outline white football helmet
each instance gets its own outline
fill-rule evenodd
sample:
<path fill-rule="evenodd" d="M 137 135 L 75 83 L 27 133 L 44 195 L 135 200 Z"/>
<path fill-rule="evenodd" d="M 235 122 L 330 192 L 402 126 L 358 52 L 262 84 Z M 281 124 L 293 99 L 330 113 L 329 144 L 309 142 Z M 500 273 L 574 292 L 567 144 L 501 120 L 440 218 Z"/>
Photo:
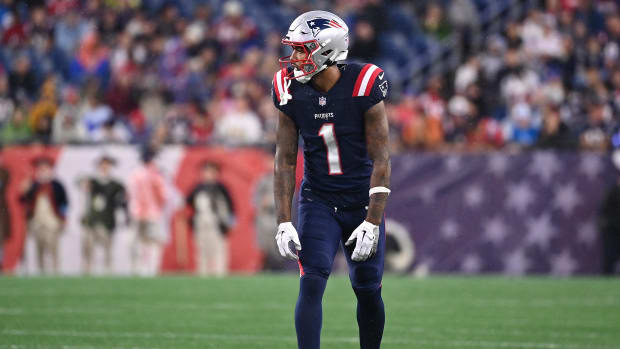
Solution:
<path fill-rule="evenodd" d="M 290 64 L 294 67 L 293 71 L 286 76 L 290 79 L 296 79 L 305 84 L 316 74 L 338 61 L 345 60 L 347 56 L 349 40 L 348 35 L 349 29 L 343 20 L 335 14 L 325 11 L 311 11 L 298 16 L 291 24 L 287 34 L 282 40 L 282 44 L 293 47 L 293 53 L 296 48 L 302 48 L 306 54 L 304 59 L 292 60 L 292 54 L 279 59 L 281 67 L 286 69 Z"/>

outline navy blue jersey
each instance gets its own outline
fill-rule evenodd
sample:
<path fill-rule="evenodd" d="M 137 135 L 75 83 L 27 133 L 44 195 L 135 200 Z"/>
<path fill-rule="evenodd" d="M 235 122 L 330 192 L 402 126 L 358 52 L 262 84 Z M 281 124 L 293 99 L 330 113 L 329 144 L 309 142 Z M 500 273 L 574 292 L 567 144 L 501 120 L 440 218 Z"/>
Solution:
<path fill-rule="evenodd" d="M 367 204 L 372 164 L 367 152 L 364 125 L 364 114 L 369 108 L 383 100 L 387 96 L 388 85 L 383 70 L 372 64 L 338 64 L 342 76 L 326 94 L 316 90 L 310 83 L 306 84 L 291 79 L 287 92 L 293 97 L 285 104 L 281 105 L 281 97 L 285 96 L 287 86 L 283 77 L 285 70 L 278 71 L 274 77 L 272 94 L 276 107 L 294 121 L 303 141 L 304 161 L 304 179 L 302 187 L 302 196 L 310 192 L 336 206 L 343 207 L 356 207 Z"/>

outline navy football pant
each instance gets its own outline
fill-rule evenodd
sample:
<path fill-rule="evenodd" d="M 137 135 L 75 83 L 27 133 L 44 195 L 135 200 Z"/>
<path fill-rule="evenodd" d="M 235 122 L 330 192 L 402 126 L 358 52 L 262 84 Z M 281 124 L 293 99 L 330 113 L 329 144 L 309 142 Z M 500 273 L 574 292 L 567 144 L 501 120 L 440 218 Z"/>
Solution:
<path fill-rule="evenodd" d="M 320 349 L 320 336 L 322 321 L 322 298 L 335 256 L 340 245 L 343 249 L 349 268 L 349 275 L 353 289 L 358 301 L 357 314 L 361 349 L 375 349 L 380 347 L 385 320 L 384 305 L 381 296 L 381 282 L 384 265 L 385 239 L 385 225 L 383 220 L 380 225 L 380 234 L 377 252 L 373 257 L 363 262 L 351 261 L 351 254 L 355 246 L 344 247 L 344 243 L 365 218 L 367 212 L 365 208 L 353 210 L 337 210 L 315 199 L 304 198 L 300 201 L 298 231 L 302 248 L 299 252 L 300 275 L 300 290 L 295 312 L 295 321 L 299 349 Z"/>

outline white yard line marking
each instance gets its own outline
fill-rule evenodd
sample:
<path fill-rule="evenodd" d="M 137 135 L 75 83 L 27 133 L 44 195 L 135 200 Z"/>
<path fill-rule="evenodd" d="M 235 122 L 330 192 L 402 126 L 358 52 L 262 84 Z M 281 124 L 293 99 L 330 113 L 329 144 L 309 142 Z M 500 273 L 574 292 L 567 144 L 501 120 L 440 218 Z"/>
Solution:
<path fill-rule="evenodd" d="M 42 336 L 61 337 L 108 338 L 112 337 L 123 338 L 160 338 L 171 339 L 186 338 L 210 340 L 217 340 L 240 343 L 262 341 L 273 343 L 290 342 L 296 342 L 296 338 L 292 336 L 267 336 L 232 334 L 185 333 L 173 333 L 167 332 L 161 333 L 139 332 L 113 332 L 79 331 L 38 330 L 34 331 L 14 329 L 4 329 L 0 334 L 12 336 Z M 467 340 L 436 340 L 414 339 L 399 339 L 385 338 L 383 344 L 414 344 L 437 347 L 464 347 L 487 348 L 510 348 L 533 349 L 616 349 L 619 347 L 599 346 L 594 346 L 590 344 L 586 347 L 574 344 L 564 344 L 544 342 L 493 341 Z M 358 343 L 358 337 L 330 337 L 324 336 L 321 342 L 330 343 Z M 85 349 L 90 347 L 78 347 L 70 349 Z"/>

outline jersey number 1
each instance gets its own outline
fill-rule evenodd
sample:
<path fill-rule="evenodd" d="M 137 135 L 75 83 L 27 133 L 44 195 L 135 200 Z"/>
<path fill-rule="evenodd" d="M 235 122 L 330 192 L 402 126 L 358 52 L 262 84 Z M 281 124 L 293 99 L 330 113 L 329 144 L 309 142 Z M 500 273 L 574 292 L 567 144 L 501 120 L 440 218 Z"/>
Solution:
<path fill-rule="evenodd" d="M 342 175 L 342 170 L 339 149 L 334 130 L 334 123 L 324 123 L 320 129 L 318 135 L 322 137 L 326 146 L 327 150 L 327 160 L 329 171 L 329 175 Z"/>

